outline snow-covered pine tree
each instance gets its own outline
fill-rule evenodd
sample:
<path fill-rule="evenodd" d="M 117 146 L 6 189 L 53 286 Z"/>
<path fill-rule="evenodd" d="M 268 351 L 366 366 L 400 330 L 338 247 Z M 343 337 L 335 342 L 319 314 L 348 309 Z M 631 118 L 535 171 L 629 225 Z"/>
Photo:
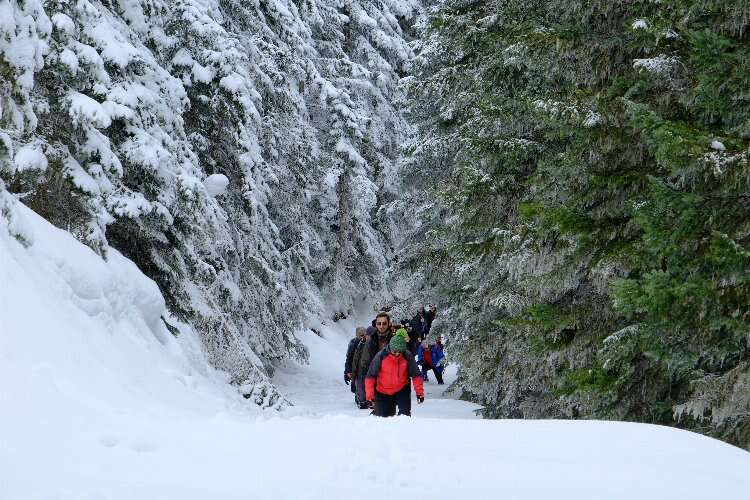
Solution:
<path fill-rule="evenodd" d="M 461 388 L 485 405 L 487 416 L 586 416 L 646 421 L 686 426 L 747 446 L 749 400 L 741 395 L 748 385 L 747 212 L 735 204 L 747 196 L 748 130 L 747 74 L 741 70 L 748 62 L 747 13 L 738 2 L 478 2 L 448 1 L 440 4 L 430 16 L 420 75 L 410 87 L 416 103 L 435 102 L 434 113 L 421 119 L 425 138 L 414 147 L 417 159 L 410 171 L 442 178 L 433 188 L 440 200 L 426 213 L 430 245 L 423 254 L 427 281 L 446 293 L 450 322 L 436 323 L 436 331 L 451 333 L 462 364 Z"/>
<path fill-rule="evenodd" d="M 417 10 L 417 2 L 353 2 L 264 0 L 260 2 L 128 0 L 114 2 L 6 1 L 0 2 L 0 171 L 4 185 L 35 210 L 98 250 L 105 259 L 109 248 L 119 249 L 158 283 L 172 312 L 201 332 L 211 363 L 227 371 L 247 396 L 263 406 L 276 406 L 282 401 L 268 380 L 275 362 L 285 358 L 305 359 L 306 352 L 295 336 L 308 317 L 323 314 L 330 306 L 346 311 L 365 295 L 378 296 L 383 290 L 389 244 L 387 235 L 375 228 L 380 190 L 390 190 L 403 126 L 401 111 L 392 105 L 399 95 L 397 83 L 411 54 L 402 31 Z M 230 181 L 226 191 L 204 184 L 208 175 L 223 175 Z M 336 275 L 335 256 L 346 253 L 348 262 Z"/>

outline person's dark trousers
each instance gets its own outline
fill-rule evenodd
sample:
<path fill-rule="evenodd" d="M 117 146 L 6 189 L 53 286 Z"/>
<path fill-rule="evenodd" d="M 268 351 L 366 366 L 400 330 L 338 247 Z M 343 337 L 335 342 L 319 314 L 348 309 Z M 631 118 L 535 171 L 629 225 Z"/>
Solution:
<path fill-rule="evenodd" d="M 434 368 L 433 371 L 437 380 L 438 384 L 444 384 L 442 375 L 443 369 L 442 367 L 438 368 Z"/>
<path fill-rule="evenodd" d="M 367 407 L 365 403 L 366 399 L 364 376 L 359 376 L 355 381 L 357 391 L 355 395 L 355 401 L 358 405 L 360 409 L 366 409 Z"/>
<path fill-rule="evenodd" d="M 424 381 L 429 381 L 428 373 L 432 368 L 427 366 L 426 364 L 422 364 L 421 367 L 422 376 Z"/>
<path fill-rule="evenodd" d="M 376 391 L 375 396 L 375 407 L 377 416 L 388 417 L 396 415 L 396 411 L 398 408 L 398 415 L 404 415 L 411 416 L 411 384 L 407 384 L 403 389 L 392 395 L 387 395 Z"/>

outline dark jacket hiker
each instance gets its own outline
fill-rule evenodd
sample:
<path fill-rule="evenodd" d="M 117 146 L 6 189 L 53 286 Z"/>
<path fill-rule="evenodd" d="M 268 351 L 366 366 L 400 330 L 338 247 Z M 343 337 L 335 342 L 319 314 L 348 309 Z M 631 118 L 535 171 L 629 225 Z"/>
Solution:
<path fill-rule="evenodd" d="M 375 404 L 376 415 L 384 417 L 395 415 L 398 407 L 398 415 L 411 415 L 410 381 L 413 382 L 418 402 L 422 403 L 424 399 L 424 393 L 422 377 L 414 359 L 408 352 L 406 348 L 406 342 L 403 336 L 398 335 L 393 337 L 388 346 L 377 354 L 372 361 L 365 380 L 365 386 L 367 401 Z"/>
<path fill-rule="evenodd" d="M 350 384 L 351 392 L 355 394 L 355 403 L 358 405 L 363 402 L 358 396 L 356 385 L 353 374 L 353 359 L 357 346 L 361 343 L 365 336 L 366 329 L 363 327 L 357 327 L 355 337 L 349 342 L 346 356 L 344 378 L 345 382 Z"/>
<path fill-rule="evenodd" d="M 355 338 L 351 339 L 348 345 L 347 350 L 345 362 L 344 377 L 345 383 L 350 383 L 351 376 L 352 370 L 352 362 L 355 349 L 360 340 L 356 335 Z"/>
<path fill-rule="evenodd" d="M 366 334 L 356 346 L 352 362 L 352 378 L 354 382 L 356 390 L 356 398 L 360 409 L 366 409 L 365 382 L 365 378 L 370 365 L 371 359 L 369 353 L 368 344 L 370 335 Z"/>
<path fill-rule="evenodd" d="M 427 318 L 424 310 L 421 306 L 419 312 L 413 317 L 411 321 L 412 327 L 417 334 L 417 337 L 424 339 L 428 333 L 429 329 L 427 326 Z"/>
<path fill-rule="evenodd" d="M 414 330 L 410 320 L 405 319 L 401 321 L 404 329 L 405 327 L 408 338 L 407 344 L 407 348 L 413 356 L 414 356 L 419 345 L 418 335 Z"/>
<path fill-rule="evenodd" d="M 434 305 L 430 309 L 425 312 L 425 317 L 426 321 L 425 328 L 425 333 L 427 334 L 430 332 L 432 324 L 434 320 L 436 315 L 436 310 Z"/>
<path fill-rule="evenodd" d="M 370 360 L 374 358 L 376 354 L 386 347 L 390 341 L 393 335 L 389 330 L 385 335 L 381 335 L 377 330 L 371 337 L 367 344 L 367 348 Z"/>

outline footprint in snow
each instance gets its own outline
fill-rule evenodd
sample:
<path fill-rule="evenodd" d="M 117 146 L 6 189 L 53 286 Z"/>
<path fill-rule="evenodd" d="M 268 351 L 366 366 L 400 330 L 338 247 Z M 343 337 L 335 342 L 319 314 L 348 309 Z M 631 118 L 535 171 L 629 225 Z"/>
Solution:
<path fill-rule="evenodd" d="M 158 448 L 157 444 L 154 439 L 144 438 L 134 439 L 130 444 L 130 447 L 135 451 L 141 453 L 153 452 Z"/>
<path fill-rule="evenodd" d="M 106 447 L 110 448 L 114 447 L 119 444 L 120 440 L 116 435 L 112 434 L 104 434 L 99 439 L 100 444 Z"/>

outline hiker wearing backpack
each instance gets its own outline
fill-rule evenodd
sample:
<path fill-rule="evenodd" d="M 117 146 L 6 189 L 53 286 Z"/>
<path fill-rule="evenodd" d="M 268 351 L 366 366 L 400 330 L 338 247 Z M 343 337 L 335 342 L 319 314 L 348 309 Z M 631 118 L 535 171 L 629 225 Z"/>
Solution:
<path fill-rule="evenodd" d="M 353 356 L 357 345 L 365 335 L 366 329 L 363 327 L 357 327 L 355 331 L 355 337 L 351 339 L 348 345 L 345 362 L 344 377 L 344 382 L 350 385 L 351 392 L 355 394 L 355 403 L 359 405 L 359 401 L 357 398 L 355 383 L 352 377 L 352 366 Z"/>
<path fill-rule="evenodd" d="M 424 382 L 429 380 L 427 373 L 430 370 L 434 369 L 432 354 L 432 350 L 428 344 L 427 340 L 423 340 L 417 350 L 417 361 L 421 369 L 421 373 Z"/>
<path fill-rule="evenodd" d="M 425 337 L 430 333 L 431 327 L 436 315 L 436 307 L 434 304 L 428 308 L 425 312 Z"/>
<path fill-rule="evenodd" d="M 434 373 L 439 385 L 444 384 L 442 376 L 446 361 L 444 354 L 444 347 L 442 343 L 442 336 L 438 336 L 436 343 L 431 346 L 430 347 L 431 358 L 433 363 L 433 373 Z"/>
<path fill-rule="evenodd" d="M 368 406 L 375 408 L 375 415 L 383 417 L 395 416 L 397 409 L 399 415 L 411 415 L 411 383 L 413 382 L 417 400 L 421 404 L 424 400 L 424 393 L 423 382 L 418 368 L 414 359 L 407 350 L 406 331 L 402 329 L 395 334 L 386 347 L 375 356 L 371 363 L 365 379 L 365 388 Z"/>
<path fill-rule="evenodd" d="M 427 324 L 427 315 L 426 317 L 424 306 L 420 306 L 416 315 L 412 318 L 411 323 L 414 330 L 418 338 L 426 339 L 428 331 Z"/>
<path fill-rule="evenodd" d="M 403 319 L 402 322 L 403 327 L 406 331 L 408 337 L 407 342 L 407 348 L 413 357 L 416 354 L 419 342 L 417 335 L 414 331 L 411 322 L 407 319 Z"/>
<path fill-rule="evenodd" d="M 365 334 L 360 340 L 355 349 L 352 362 L 352 377 L 354 381 L 359 409 L 367 409 L 365 389 L 365 378 L 371 362 L 371 358 L 369 354 L 368 343 L 374 333 L 374 326 L 372 331 L 369 327 L 366 331 Z"/>

